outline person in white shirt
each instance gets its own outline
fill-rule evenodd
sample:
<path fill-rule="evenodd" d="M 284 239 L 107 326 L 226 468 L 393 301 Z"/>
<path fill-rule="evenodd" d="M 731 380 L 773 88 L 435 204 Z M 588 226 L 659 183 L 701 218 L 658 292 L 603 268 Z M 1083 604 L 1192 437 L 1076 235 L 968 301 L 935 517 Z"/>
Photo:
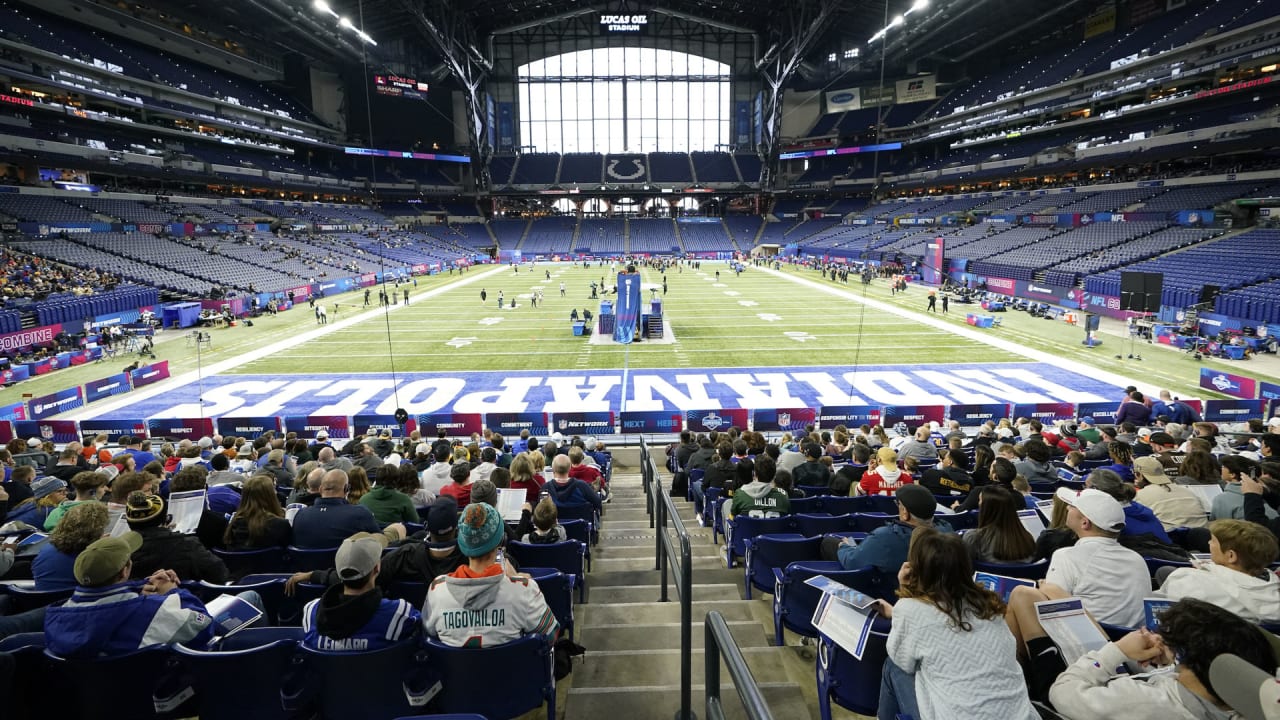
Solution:
<path fill-rule="evenodd" d="M 435 496 L 439 496 L 441 489 L 451 482 L 452 456 L 451 448 L 446 444 L 438 444 L 434 451 L 435 462 L 421 473 L 421 488 Z"/>
<path fill-rule="evenodd" d="M 1178 527 L 1204 527 L 1208 522 L 1203 503 L 1198 496 L 1185 486 L 1177 484 L 1166 473 L 1159 459 L 1152 455 L 1134 459 L 1135 479 L 1139 488 L 1135 498 L 1136 502 L 1151 509 L 1166 531 Z"/>
<path fill-rule="evenodd" d="M 1280 554 L 1280 548 L 1274 535 L 1259 524 L 1238 520 L 1217 520 L 1209 525 L 1211 536 L 1209 544 L 1212 563 L 1198 568 L 1181 568 L 1172 570 L 1164 579 L 1159 593 L 1173 600 L 1189 597 L 1209 602 L 1253 622 L 1280 622 L 1280 580 L 1267 568 Z"/>
<path fill-rule="evenodd" d="M 973 569 L 966 545 L 957 535 L 923 527 L 912 534 L 908 557 L 898 573 L 900 600 L 893 606 L 881 600 L 880 613 L 891 620 L 877 716 L 891 719 L 903 714 L 922 720 L 962 718 L 977 720 L 1033 720 L 1039 717 L 1031 703 L 1014 652 L 1015 641 L 1002 620 L 1004 608 L 999 596 L 973 581 Z"/>
<path fill-rule="evenodd" d="M 1048 695 L 1056 712 L 1071 720 L 1232 720 L 1274 717 L 1269 713 L 1244 714 L 1247 705 L 1228 706 L 1219 675 L 1209 670 L 1215 659 L 1230 652 L 1272 678 L 1277 666 L 1274 652 L 1263 631 L 1247 621 L 1209 603 L 1185 598 L 1163 612 L 1157 631 L 1137 630 L 1097 650 L 1085 654 L 1058 676 Z M 1134 664 L 1142 665 L 1144 670 L 1162 667 L 1173 671 L 1120 675 L 1117 667 Z"/>
<path fill-rule="evenodd" d="M 1040 624 L 1034 603 L 1077 596 L 1095 621 L 1133 628 L 1143 621 L 1144 598 L 1152 593 L 1148 567 L 1139 554 L 1120 545 L 1117 540 L 1125 524 L 1124 510 L 1119 501 L 1102 491 L 1090 488 L 1077 493 L 1067 488 L 1059 488 L 1055 496 L 1069 506 L 1066 524 L 1079 538 L 1075 545 L 1054 551 L 1044 580 L 1037 587 L 1016 587 L 1009 597 L 1006 620 L 1018 643 L 1018 656 L 1029 661 L 1028 678 L 1033 699 L 1043 699 L 1049 685 L 1064 666 L 1058 650 Z"/>

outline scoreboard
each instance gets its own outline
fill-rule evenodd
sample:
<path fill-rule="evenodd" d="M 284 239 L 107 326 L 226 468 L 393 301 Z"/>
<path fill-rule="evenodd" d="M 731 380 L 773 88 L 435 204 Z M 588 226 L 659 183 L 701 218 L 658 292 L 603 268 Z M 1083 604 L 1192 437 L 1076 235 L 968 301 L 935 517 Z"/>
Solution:
<path fill-rule="evenodd" d="M 394 97 L 402 97 L 420 100 L 425 100 L 429 89 L 429 83 L 418 81 L 415 78 L 392 74 L 374 74 L 373 79 L 374 87 L 378 94 Z"/>

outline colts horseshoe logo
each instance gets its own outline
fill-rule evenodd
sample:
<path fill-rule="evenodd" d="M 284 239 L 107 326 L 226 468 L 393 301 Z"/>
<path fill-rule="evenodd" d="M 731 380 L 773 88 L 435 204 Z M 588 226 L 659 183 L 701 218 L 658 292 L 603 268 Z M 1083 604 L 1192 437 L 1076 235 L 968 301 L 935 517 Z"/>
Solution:
<path fill-rule="evenodd" d="M 606 170 L 607 175 L 612 178 L 625 181 L 636 180 L 644 176 L 646 170 L 642 161 L 637 158 L 630 158 L 626 160 L 635 166 L 635 171 L 630 174 L 619 174 L 616 169 L 621 160 L 616 159 L 609 161 Z"/>

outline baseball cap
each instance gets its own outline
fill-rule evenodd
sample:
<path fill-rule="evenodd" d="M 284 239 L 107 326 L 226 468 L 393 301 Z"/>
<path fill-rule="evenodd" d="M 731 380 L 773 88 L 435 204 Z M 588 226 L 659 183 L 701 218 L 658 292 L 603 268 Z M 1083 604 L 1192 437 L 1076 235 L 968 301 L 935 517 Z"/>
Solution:
<path fill-rule="evenodd" d="M 1138 429 L 1137 434 L 1140 437 L 1149 437 L 1153 432 L 1150 428 L 1145 427 Z"/>
<path fill-rule="evenodd" d="M 382 544 L 367 534 L 350 537 L 343 541 L 338 550 L 335 557 L 335 566 L 337 574 L 344 580 L 354 580 L 367 577 L 377 565 L 380 560 L 382 551 Z"/>
<path fill-rule="evenodd" d="M 44 477 L 37 481 L 33 482 L 30 486 L 35 499 L 40 499 L 59 491 L 67 489 L 67 483 L 59 478 L 53 477 Z"/>
<path fill-rule="evenodd" d="M 1209 680 L 1216 694 L 1234 710 L 1248 720 L 1280 720 L 1280 680 L 1234 654 L 1223 654 L 1213 659 L 1209 671 Z"/>
<path fill-rule="evenodd" d="M 1087 488 L 1079 492 L 1063 487 L 1056 490 L 1055 497 L 1070 506 L 1074 507 L 1100 529 L 1110 532 L 1118 532 L 1124 528 L 1125 524 L 1124 510 L 1119 501 L 1097 489 Z"/>
<path fill-rule="evenodd" d="M 1277 415 L 1268 420 L 1267 425 L 1270 427 L 1280 427 L 1280 415 Z"/>
<path fill-rule="evenodd" d="M 900 436 L 906 436 L 911 434 L 909 428 L 905 422 L 899 422 L 894 425 L 894 432 Z"/>
<path fill-rule="evenodd" d="M 806 448 L 806 455 L 811 458 L 818 459 L 822 457 L 824 450 L 822 446 L 816 443 L 811 443 Z"/>
<path fill-rule="evenodd" d="M 100 586 L 117 576 L 131 557 L 142 546 L 142 538 L 138 533 L 130 531 L 116 537 L 102 538 L 88 545 L 76 558 L 73 569 L 73 573 L 78 584 L 89 587 Z"/>
<path fill-rule="evenodd" d="M 27 444 L 28 447 L 40 447 L 42 444 L 42 440 L 39 438 L 33 437 L 28 439 Z"/>
<path fill-rule="evenodd" d="M 315 435 L 316 439 L 319 440 L 327 439 L 330 436 L 326 430 L 318 430 Z"/>
<path fill-rule="evenodd" d="M 1087 424 L 1091 426 L 1095 425 L 1095 419 L 1091 416 L 1083 416 L 1078 419 L 1079 424 Z"/>
<path fill-rule="evenodd" d="M 380 436 L 384 438 L 389 438 L 392 434 L 390 429 L 385 428 L 381 430 Z"/>
<path fill-rule="evenodd" d="M 200 448 L 205 449 L 212 447 L 212 440 L 209 436 L 204 436 L 199 439 L 198 444 Z"/>
<path fill-rule="evenodd" d="M 895 496 L 898 501 L 912 516 L 922 519 L 933 519 L 938 502 L 930 490 L 920 485 L 912 483 L 902 486 L 895 492 Z"/>
<path fill-rule="evenodd" d="M 425 525 L 427 530 L 433 534 L 440 534 L 456 528 L 458 520 L 458 509 L 456 501 L 452 496 L 439 496 L 428 509 Z"/>
<path fill-rule="evenodd" d="M 1148 439 L 1150 443 L 1160 445 L 1174 445 L 1178 443 L 1170 433 L 1162 431 L 1152 432 Z"/>
<path fill-rule="evenodd" d="M 458 524 L 458 546 L 463 555 L 470 557 L 483 556 L 496 548 L 505 537 L 505 530 L 499 511 L 492 506 L 484 503 L 470 503 L 464 510 Z"/>
<path fill-rule="evenodd" d="M 1134 469 L 1141 473 L 1141 474 L 1146 481 L 1153 484 L 1169 484 L 1171 480 L 1164 471 L 1163 466 L 1158 459 L 1152 456 L 1145 456 L 1134 459 L 1133 463 Z"/>
<path fill-rule="evenodd" d="M 563 434 L 557 431 L 552 434 L 551 439 L 558 444 L 564 440 Z"/>
<path fill-rule="evenodd" d="M 423 456 L 430 454 L 430 446 L 426 443 L 418 443 L 415 447 L 414 455 Z"/>
<path fill-rule="evenodd" d="M 593 437 L 587 437 L 584 441 L 584 445 L 586 450 L 590 451 L 595 449 L 597 445 L 597 440 Z"/>

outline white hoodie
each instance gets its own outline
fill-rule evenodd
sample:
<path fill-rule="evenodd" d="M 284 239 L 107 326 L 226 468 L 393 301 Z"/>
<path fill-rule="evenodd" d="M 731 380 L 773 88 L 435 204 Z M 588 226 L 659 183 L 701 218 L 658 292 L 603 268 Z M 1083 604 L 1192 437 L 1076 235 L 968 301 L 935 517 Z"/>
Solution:
<path fill-rule="evenodd" d="M 1273 572 L 1268 571 L 1266 579 L 1257 578 L 1215 563 L 1202 568 L 1181 568 L 1170 574 L 1160 591 L 1164 596 L 1175 600 L 1187 597 L 1203 600 L 1236 614 L 1252 622 L 1280 622 L 1280 582 Z"/>

